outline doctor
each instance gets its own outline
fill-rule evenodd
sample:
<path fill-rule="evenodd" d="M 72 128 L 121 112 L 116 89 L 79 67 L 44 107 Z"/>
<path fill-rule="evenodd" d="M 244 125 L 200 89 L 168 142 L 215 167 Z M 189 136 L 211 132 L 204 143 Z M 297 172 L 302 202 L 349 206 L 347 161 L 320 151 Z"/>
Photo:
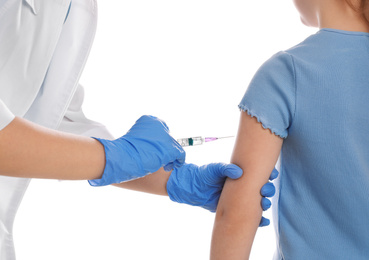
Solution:
<path fill-rule="evenodd" d="M 169 130 L 165 123 L 159 119 L 151 116 L 142 116 L 127 134 L 115 140 L 103 125 L 87 119 L 81 109 L 84 93 L 78 82 L 91 48 L 96 28 L 97 5 L 95 0 L 0 0 L 0 176 L 0 209 L 0 260 L 15 260 L 12 233 L 13 223 L 16 212 L 31 178 L 41 178 L 75 180 L 88 180 L 92 186 L 115 184 L 120 187 L 169 196 L 174 201 L 202 207 L 215 212 L 221 190 L 226 177 L 239 178 L 243 173 L 237 166 L 218 163 L 199 167 L 195 165 L 185 163 L 185 154 L 182 148 L 169 134 Z M 269 182 L 263 187 L 262 196 L 270 196 L 274 195 L 274 186 Z M 270 207 L 270 202 L 263 197 L 262 204 L 265 209 Z M 268 221 L 262 218 L 261 225 L 267 225 Z M 273 172 L 272 179 L 277 173 Z"/>

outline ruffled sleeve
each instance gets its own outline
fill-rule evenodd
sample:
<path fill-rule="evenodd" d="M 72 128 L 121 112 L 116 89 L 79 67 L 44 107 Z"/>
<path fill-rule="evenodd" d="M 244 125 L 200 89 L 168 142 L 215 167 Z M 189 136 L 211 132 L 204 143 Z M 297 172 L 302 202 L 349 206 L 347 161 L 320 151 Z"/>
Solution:
<path fill-rule="evenodd" d="M 258 120 L 266 130 L 267 128 L 273 133 L 283 138 L 288 137 L 288 130 L 292 122 L 294 115 L 296 102 L 295 98 L 296 90 L 295 73 L 292 56 L 285 52 L 279 52 L 266 61 L 259 69 L 253 78 L 242 100 L 239 105 L 239 108 Z"/>

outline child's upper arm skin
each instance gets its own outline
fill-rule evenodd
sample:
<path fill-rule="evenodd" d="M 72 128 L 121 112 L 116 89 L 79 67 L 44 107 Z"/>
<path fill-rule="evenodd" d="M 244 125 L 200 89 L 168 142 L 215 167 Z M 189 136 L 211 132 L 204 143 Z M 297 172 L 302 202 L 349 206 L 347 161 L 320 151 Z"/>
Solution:
<path fill-rule="evenodd" d="M 264 129 L 260 123 L 245 112 L 242 112 L 240 122 L 237 138 L 231 161 L 242 168 L 244 173 L 242 177 L 238 180 L 227 179 L 218 206 L 214 225 L 211 250 L 211 260 L 220 259 L 224 260 L 241 259 L 248 259 L 250 253 L 253 240 L 262 215 L 261 200 L 260 189 L 268 180 L 278 158 L 283 143 L 283 139 L 271 133 L 268 129 Z"/>

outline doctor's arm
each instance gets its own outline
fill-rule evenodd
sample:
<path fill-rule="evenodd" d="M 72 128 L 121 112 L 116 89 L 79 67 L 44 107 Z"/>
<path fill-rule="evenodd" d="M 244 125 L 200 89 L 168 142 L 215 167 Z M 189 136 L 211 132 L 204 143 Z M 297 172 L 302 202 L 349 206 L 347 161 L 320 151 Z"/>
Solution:
<path fill-rule="evenodd" d="M 0 175 L 15 177 L 55 179 L 68 180 L 88 180 L 101 178 L 105 164 L 105 159 L 104 148 L 99 141 L 91 138 L 48 129 L 21 118 L 16 117 L 10 124 L 0 131 Z M 134 181 L 117 184 L 118 188 L 119 187 L 161 195 L 167 195 L 165 187 L 170 174 L 162 168 L 159 171 L 148 176 Z"/>
<path fill-rule="evenodd" d="M 240 166 L 244 170 L 244 175 L 238 180 L 227 180 L 220 198 L 215 220 L 214 224 L 211 249 L 211 260 L 222 259 L 232 260 L 235 259 L 248 259 L 250 254 L 252 244 L 262 214 L 260 189 L 267 180 L 279 156 L 283 141 L 283 139 L 271 133 L 268 129 L 264 129 L 260 123 L 245 112 L 241 112 L 241 116 L 238 134 L 232 157 L 232 163 Z"/>
<path fill-rule="evenodd" d="M 101 178 L 105 164 L 105 160 L 104 147 L 95 139 L 53 130 L 45 128 L 21 118 L 16 117 L 10 124 L 0 131 L 0 175 L 15 177 L 38 178 L 69 180 L 85 180 Z M 134 181 L 117 184 L 118 188 L 119 187 L 156 194 L 161 195 L 167 195 L 165 187 L 170 174 L 162 168 L 159 171 L 148 176 Z"/>
<path fill-rule="evenodd" d="M 177 167 L 184 163 L 185 153 L 178 143 L 169 135 L 169 130 L 165 123 L 156 117 L 148 116 L 141 116 L 126 134 L 115 140 L 108 140 L 81 136 L 48 129 L 21 118 L 16 117 L 4 128 L 0 132 L 0 175 L 18 177 L 41 178 L 71 180 L 88 180 L 92 186 L 99 186 L 128 181 L 142 177 L 159 170 L 163 166 L 168 168 Z"/>
<path fill-rule="evenodd" d="M 0 174 L 15 177 L 38 178 L 73 180 L 83 180 L 101 178 L 104 170 L 105 162 L 104 147 L 96 140 L 91 138 L 70 134 L 48 129 L 21 118 L 16 117 L 10 124 L 0 131 Z"/>

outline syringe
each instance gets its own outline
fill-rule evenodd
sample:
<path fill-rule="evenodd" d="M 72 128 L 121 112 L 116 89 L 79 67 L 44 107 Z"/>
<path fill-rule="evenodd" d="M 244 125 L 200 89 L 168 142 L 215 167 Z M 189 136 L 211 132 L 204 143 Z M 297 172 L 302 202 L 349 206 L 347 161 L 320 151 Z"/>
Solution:
<path fill-rule="evenodd" d="M 209 142 L 214 141 L 219 139 L 230 138 L 235 136 L 217 137 L 203 137 L 199 136 L 197 137 L 193 137 L 177 139 L 177 142 L 182 146 L 191 146 L 204 144 L 205 142 Z"/>

